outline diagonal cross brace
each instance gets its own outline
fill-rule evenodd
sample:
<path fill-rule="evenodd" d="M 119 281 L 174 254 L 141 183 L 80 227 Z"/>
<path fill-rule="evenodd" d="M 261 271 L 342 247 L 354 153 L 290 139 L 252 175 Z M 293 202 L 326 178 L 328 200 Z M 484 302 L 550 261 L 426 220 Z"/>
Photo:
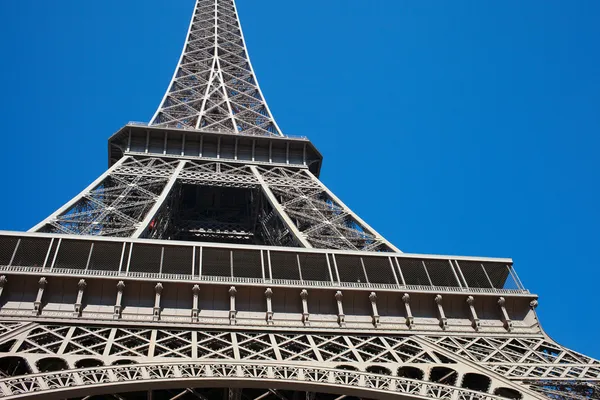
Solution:
<path fill-rule="evenodd" d="M 297 241 L 301 245 L 306 248 L 311 248 L 313 247 L 307 240 L 284 210 L 280 203 L 279 203 L 259 172 L 256 166 L 251 165 L 249 167 L 252 172 L 259 182 L 263 191 L 267 198 L 269 202 L 282 221 L 294 236 Z"/>
<path fill-rule="evenodd" d="M 138 238 L 145 232 L 147 228 L 150 223 L 162 206 L 172 189 L 180 173 L 186 165 L 186 160 L 181 160 L 176 168 L 173 172 L 167 184 L 164 188 L 161 194 L 150 211 L 146 215 L 143 221 L 139 225 L 132 238 Z"/>

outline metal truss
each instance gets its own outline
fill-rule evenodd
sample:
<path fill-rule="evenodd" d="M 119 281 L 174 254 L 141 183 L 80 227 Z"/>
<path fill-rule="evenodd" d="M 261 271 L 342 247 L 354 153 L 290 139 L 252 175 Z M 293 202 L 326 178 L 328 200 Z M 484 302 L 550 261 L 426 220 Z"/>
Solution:
<path fill-rule="evenodd" d="M 43 221 L 29 231 L 34 231 L 80 235 L 89 235 L 127 237 L 134 236 L 136 231 L 144 222 L 144 218 L 157 202 L 177 168 L 177 161 L 165 161 L 157 158 L 139 159 L 124 157 L 77 196 Z"/>
<path fill-rule="evenodd" d="M 300 235 L 310 243 L 310 247 L 350 250 L 377 251 L 394 251 L 399 252 L 399 250 L 370 227 L 327 189 L 316 177 L 306 170 L 292 170 L 285 168 L 275 168 L 269 169 L 259 168 L 261 174 L 265 177 L 271 191 L 276 195 L 283 210 L 295 223 Z"/>
<path fill-rule="evenodd" d="M 543 337 L 465 337 L 449 336 L 447 337 L 426 337 L 432 342 L 447 349 L 460 356 L 485 365 L 492 370 L 508 377 L 527 379 L 535 378 L 560 380 L 587 379 L 600 381 L 600 362 L 565 348 Z"/>
<path fill-rule="evenodd" d="M 551 381 L 543 381 L 525 382 L 534 390 L 544 395 L 549 398 L 559 400 L 581 400 L 596 399 L 600 398 L 600 385 L 596 382 L 572 380 L 573 381 L 563 381 L 559 382 Z"/>
<path fill-rule="evenodd" d="M 46 391 L 65 398 L 84 393 L 109 394 L 119 390 L 189 387 L 212 385 L 248 386 L 261 387 L 270 386 L 283 389 L 301 386 L 307 389 L 330 391 L 377 398 L 382 397 L 445 399 L 470 400 L 498 400 L 506 398 L 457 387 L 417 380 L 349 370 L 343 370 L 313 366 L 306 367 L 290 364 L 260 364 L 237 362 L 217 364 L 205 362 L 186 363 L 178 362 L 151 363 L 90 368 L 38 374 L 0 379 L 0 387 L 4 398 L 30 398 L 47 396 Z M 235 388 L 228 393 L 235 396 Z M 242 392 L 237 392 L 238 399 Z"/>
<path fill-rule="evenodd" d="M 33 355 L 74 357 L 73 362 L 87 358 L 105 358 L 111 363 L 124 358 L 146 360 L 150 358 L 249 361 L 270 361 L 300 363 L 318 363 L 354 365 L 361 369 L 374 364 L 387 366 L 411 364 L 455 364 L 459 362 L 482 366 L 489 371 L 513 380 L 568 381 L 576 379 L 600 382 L 600 362 L 567 349 L 543 337 L 518 338 L 502 336 L 492 337 L 461 336 L 393 335 L 378 336 L 368 335 L 304 333 L 182 330 L 177 329 L 106 326 L 74 326 L 55 324 L 2 324 L 5 331 L 0 337 L 0 342 L 5 350 L 10 346 L 10 352 Z"/>
<path fill-rule="evenodd" d="M 168 90 L 159 108 L 153 118 L 151 124 L 182 128 L 197 129 L 227 133 L 268 136 L 281 136 L 281 132 L 272 116 L 261 92 L 248 57 L 235 5 L 233 0 L 198 0 L 196 5 L 184 49 Z"/>
<path fill-rule="evenodd" d="M 252 242 L 256 226 L 247 226 L 236 220 L 236 210 L 230 210 L 230 218 L 219 220 L 196 213 L 180 212 L 176 193 L 178 185 L 191 185 L 211 187 L 255 189 L 263 194 L 266 200 L 257 205 L 255 221 L 261 228 L 261 241 L 271 245 L 348 250 L 401 252 L 376 232 L 346 206 L 307 169 L 298 167 L 273 167 L 250 165 L 220 161 L 198 161 L 165 159 L 157 157 L 125 156 L 79 195 L 30 231 L 84 235 L 166 238 L 167 222 L 176 219 L 190 232 L 198 233 L 196 240 Z"/>
<path fill-rule="evenodd" d="M 246 367 L 254 368 L 258 365 L 265 368 L 258 377 L 276 376 L 279 369 L 285 370 L 284 374 L 328 375 L 324 381 L 338 383 L 336 376 L 344 376 L 344 385 L 366 381 L 370 373 L 379 374 L 377 379 L 388 388 L 409 383 L 416 385 L 410 393 L 421 394 L 427 385 L 450 385 L 446 389 L 460 396 L 456 388 L 474 389 L 468 381 L 476 376 L 484 380 L 477 396 L 487 396 L 511 390 L 528 397 L 539 391 L 552 397 L 552 392 L 572 392 L 574 398 L 587 394 L 588 398 L 600 398 L 597 388 L 600 381 L 600 362 L 581 355 L 555 344 L 544 336 L 517 338 L 507 336 L 473 336 L 381 335 L 306 332 L 302 333 L 267 331 L 184 330 L 164 327 L 141 327 L 106 325 L 93 326 L 3 322 L 0 337 L 0 368 L 5 375 L 11 376 L 4 360 L 18 358 L 27 361 L 30 374 L 49 371 L 48 360 L 58 360 L 69 371 L 39 375 L 49 389 L 58 378 L 78 383 L 87 380 L 79 375 L 90 373 L 90 378 L 98 383 L 118 382 L 111 379 L 120 374 L 125 364 L 146 365 L 133 371 L 125 368 L 134 377 L 157 378 L 146 369 L 160 368 L 159 374 L 173 374 L 173 369 L 195 366 L 197 375 L 187 377 L 211 376 L 224 368 L 230 372 L 222 376 L 246 377 Z M 29 375 L 9 378 L 0 381 L 0 388 L 31 390 L 41 381 Z M 81 371 L 75 370 L 88 366 L 100 367 L 104 365 L 116 367 Z M 514 372 L 521 364 L 528 367 Z"/>

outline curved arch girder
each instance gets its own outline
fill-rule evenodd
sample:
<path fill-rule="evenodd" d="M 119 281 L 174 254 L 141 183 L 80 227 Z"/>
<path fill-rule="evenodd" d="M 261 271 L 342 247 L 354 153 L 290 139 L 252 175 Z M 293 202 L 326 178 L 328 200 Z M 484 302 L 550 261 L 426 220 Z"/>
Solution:
<path fill-rule="evenodd" d="M 45 400 L 132 391 L 176 388 L 183 387 L 231 387 L 270 388 L 328 392 L 381 399 L 394 398 L 481 400 L 500 400 L 504 398 L 498 396 L 430 382 L 349 370 L 268 363 L 257 365 L 250 363 L 233 362 L 229 363 L 191 363 L 179 362 L 163 364 L 141 364 L 121 365 L 18 376 L 0 380 L 1 397 L 8 399 L 18 398 L 35 399 L 41 398 Z"/>

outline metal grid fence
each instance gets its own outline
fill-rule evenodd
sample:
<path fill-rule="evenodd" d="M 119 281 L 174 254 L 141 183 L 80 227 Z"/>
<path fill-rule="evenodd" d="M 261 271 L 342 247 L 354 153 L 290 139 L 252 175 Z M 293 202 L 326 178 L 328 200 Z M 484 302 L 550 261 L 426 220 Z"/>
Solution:
<path fill-rule="evenodd" d="M 256 247 L 183 242 L 162 242 L 146 240 L 68 237 L 61 235 L 0 232 L 0 271 L 35 271 L 82 275 L 115 276 L 136 278 L 194 280 L 218 282 L 273 283 L 308 286 L 405 289 L 409 290 L 466 291 L 497 293 L 527 293 L 513 268 L 512 263 L 488 259 L 405 255 L 401 254 L 311 250 L 307 249 Z"/>

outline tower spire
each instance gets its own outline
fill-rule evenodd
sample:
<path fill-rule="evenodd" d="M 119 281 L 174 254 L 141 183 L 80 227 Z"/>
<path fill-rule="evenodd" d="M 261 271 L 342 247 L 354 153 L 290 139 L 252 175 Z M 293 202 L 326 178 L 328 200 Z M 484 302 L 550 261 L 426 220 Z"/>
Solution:
<path fill-rule="evenodd" d="M 259 86 L 248 56 L 234 0 L 197 0 L 184 47 L 177 67 L 168 89 L 159 107 L 151 121 L 151 125 L 226 133 L 265 136 L 283 136 L 270 111 Z"/>

